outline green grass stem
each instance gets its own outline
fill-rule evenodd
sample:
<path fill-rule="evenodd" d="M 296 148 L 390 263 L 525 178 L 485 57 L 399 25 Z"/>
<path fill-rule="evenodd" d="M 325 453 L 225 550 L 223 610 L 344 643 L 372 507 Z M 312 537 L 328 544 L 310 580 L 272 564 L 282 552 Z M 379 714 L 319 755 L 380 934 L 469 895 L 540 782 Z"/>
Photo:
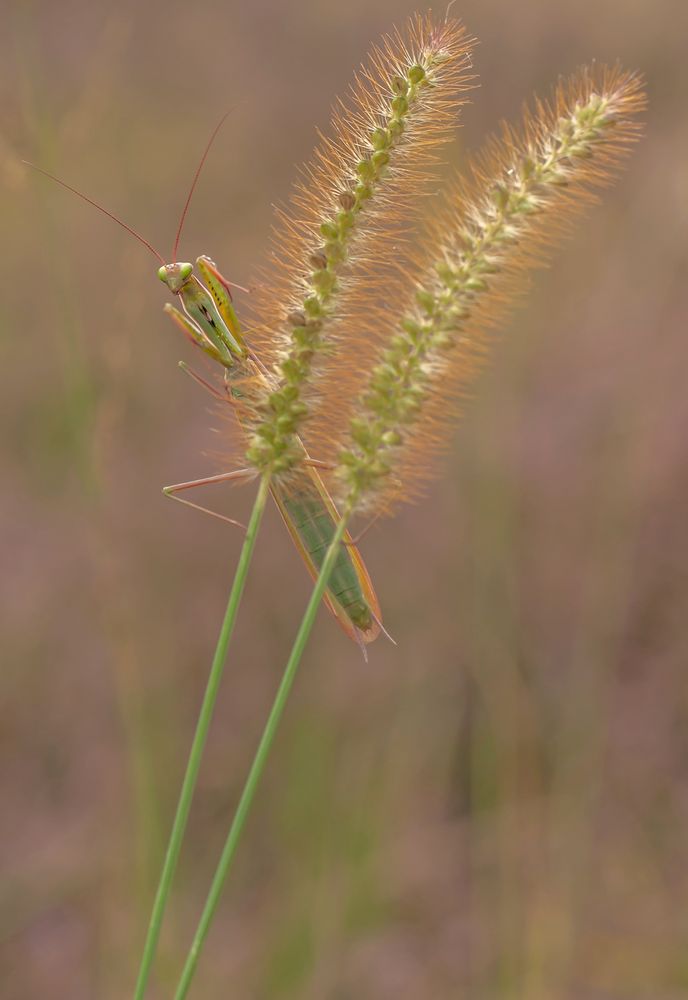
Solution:
<path fill-rule="evenodd" d="M 223 889 L 234 859 L 235 853 L 283 713 L 305 647 L 337 556 L 348 518 L 348 513 L 340 520 L 327 552 L 295 640 L 234 816 L 188 956 L 175 995 L 175 1000 L 182 1000 L 186 997 L 196 969 L 200 954 L 214 917 Z"/>
<path fill-rule="evenodd" d="M 269 476 L 264 476 L 261 480 L 249 523 L 221 628 L 192 744 L 149 925 L 134 996 L 136 1000 L 143 1000 L 158 942 L 163 918 L 180 851 L 208 732 L 213 713 L 224 668 L 227 650 L 230 642 L 256 539 L 269 491 Z"/>

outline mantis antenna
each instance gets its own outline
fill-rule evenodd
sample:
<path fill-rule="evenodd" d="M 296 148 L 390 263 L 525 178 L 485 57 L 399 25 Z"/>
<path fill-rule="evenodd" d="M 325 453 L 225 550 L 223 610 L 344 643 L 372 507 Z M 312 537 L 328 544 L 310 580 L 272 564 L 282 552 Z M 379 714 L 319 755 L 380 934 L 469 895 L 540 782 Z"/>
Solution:
<path fill-rule="evenodd" d="M 164 267 L 166 263 L 159 251 L 133 228 L 100 204 L 77 189 L 51 173 L 27 160 L 21 160 L 24 164 L 66 189 L 93 207 L 116 223 L 148 249 Z M 206 145 L 193 177 L 192 183 L 182 210 L 176 234 L 171 261 L 175 261 L 179 243 L 191 200 L 210 149 L 217 135 L 230 113 L 228 110 L 215 127 Z"/>
<path fill-rule="evenodd" d="M 181 213 L 174 244 L 171 261 L 175 261 L 182 232 L 189 206 L 202 170 L 212 145 L 218 133 L 231 112 L 230 108 L 222 117 L 214 129 L 207 143 L 197 167 L 185 202 Z"/>
<path fill-rule="evenodd" d="M 112 213 L 95 201 L 56 176 L 28 161 L 22 159 L 22 162 L 50 179 L 77 196 L 115 222 L 147 248 L 160 262 L 164 266 L 165 262 L 160 253 L 145 239 L 135 230 Z"/>

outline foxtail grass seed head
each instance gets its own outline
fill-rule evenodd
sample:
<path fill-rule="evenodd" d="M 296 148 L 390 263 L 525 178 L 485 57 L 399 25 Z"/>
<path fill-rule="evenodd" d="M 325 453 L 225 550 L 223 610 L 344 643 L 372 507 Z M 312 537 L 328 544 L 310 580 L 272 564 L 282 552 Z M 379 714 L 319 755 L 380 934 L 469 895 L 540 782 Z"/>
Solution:
<path fill-rule="evenodd" d="M 355 82 L 349 101 L 338 105 L 334 113 L 331 138 L 323 138 L 293 195 L 288 210 L 280 213 L 273 236 L 272 271 L 261 284 L 268 290 L 259 303 L 251 337 L 261 358 L 266 359 L 274 377 L 257 405 L 247 455 L 248 462 L 260 471 L 284 472 L 301 460 L 303 452 L 294 438 L 312 411 L 320 367 L 336 353 L 337 345 L 329 336 L 339 312 L 349 264 L 364 252 L 365 241 L 385 223 L 386 210 L 393 206 L 397 212 L 416 195 L 441 143 L 450 138 L 471 79 L 470 52 L 473 42 L 459 23 L 450 19 L 435 23 L 428 17 L 414 16 L 404 32 L 394 32 L 376 48 Z"/>
<path fill-rule="evenodd" d="M 408 284 L 413 296 L 404 315 L 381 320 L 379 313 L 368 333 L 380 339 L 379 355 L 363 391 L 353 401 L 346 436 L 339 439 L 339 499 L 347 509 L 384 510 L 396 501 L 407 498 L 430 471 L 428 459 L 447 440 L 458 398 L 483 364 L 488 346 L 485 334 L 500 318 L 524 285 L 524 272 L 542 262 L 546 252 L 565 234 L 572 217 L 594 198 L 593 188 L 608 184 L 641 129 L 635 117 L 645 106 L 645 97 L 637 75 L 602 68 L 583 70 L 558 87 L 550 104 L 536 103 L 534 112 L 527 112 L 519 133 L 505 125 L 501 138 L 492 141 L 470 169 L 468 179 L 455 182 L 440 213 L 433 219 L 421 254 L 407 263 Z"/>

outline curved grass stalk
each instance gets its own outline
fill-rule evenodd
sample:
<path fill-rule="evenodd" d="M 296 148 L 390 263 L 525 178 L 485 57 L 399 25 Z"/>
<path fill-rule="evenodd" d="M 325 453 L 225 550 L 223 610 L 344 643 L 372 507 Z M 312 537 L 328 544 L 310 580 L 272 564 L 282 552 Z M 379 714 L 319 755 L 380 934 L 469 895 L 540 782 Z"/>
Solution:
<path fill-rule="evenodd" d="M 143 1000 L 146 990 L 159 939 L 164 914 L 175 872 L 208 732 L 214 709 L 226 659 L 227 650 L 231 639 L 258 531 L 269 493 L 269 475 L 261 478 L 221 628 L 191 748 L 150 920 L 134 996 L 136 1000 Z"/>
<path fill-rule="evenodd" d="M 342 517 L 328 549 L 296 637 L 234 816 L 207 898 L 204 908 L 175 993 L 175 1000 L 185 1000 L 196 970 L 200 955 L 209 931 L 243 831 L 298 669 L 331 573 L 334 568 L 351 511 L 346 511 Z"/>

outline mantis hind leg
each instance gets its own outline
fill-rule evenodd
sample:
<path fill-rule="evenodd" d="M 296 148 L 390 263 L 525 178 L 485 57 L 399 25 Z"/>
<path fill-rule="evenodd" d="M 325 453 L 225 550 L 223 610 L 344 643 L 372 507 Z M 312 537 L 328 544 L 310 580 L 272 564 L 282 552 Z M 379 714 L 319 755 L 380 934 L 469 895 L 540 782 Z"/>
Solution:
<path fill-rule="evenodd" d="M 246 530 L 246 526 L 242 523 L 223 514 L 176 495 L 183 491 L 223 482 L 246 482 L 255 478 L 258 474 L 254 468 L 245 468 L 163 487 L 163 494 L 187 506 L 200 511 L 232 525 Z M 308 458 L 302 464 L 316 468 L 329 468 L 329 464 Z"/>
<path fill-rule="evenodd" d="M 220 513 L 193 502 L 177 495 L 180 492 L 202 486 L 216 483 L 232 481 L 247 481 L 255 477 L 255 469 L 247 468 L 168 486 L 164 487 L 162 492 L 167 496 L 185 505 L 210 515 L 216 518 L 246 530 L 246 526 L 240 522 Z"/>
<path fill-rule="evenodd" d="M 374 516 L 362 530 L 355 536 L 343 541 L 343 545 L 357 546 L 375 524 L 382 516 L 383 512 L 380 512 Z"/>

